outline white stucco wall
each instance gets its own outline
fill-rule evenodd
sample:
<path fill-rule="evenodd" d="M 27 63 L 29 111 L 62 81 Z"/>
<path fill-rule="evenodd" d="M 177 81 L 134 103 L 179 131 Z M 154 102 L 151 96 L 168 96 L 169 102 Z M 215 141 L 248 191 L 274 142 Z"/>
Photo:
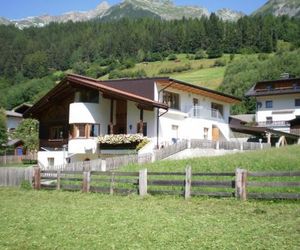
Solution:
<path fill-rule="evenodd" d="M 39 151 L 38 154 L 38 159 L 39 163 L 41 163 L 43 167 L 47 168 L 49 167 L 48 162 L 49 158 L 54 158 L 54 166 L 56 166 L 61 165 L 66 163 L 65 160 L 65 159 L 67 156 L 67 152 L 61 151 Z"/>
<path fill-rule="evenodd" d="M 83 154 L 86 153 L 90 153 L 95 154 L 93 153 L 98 153 L 98 145 L 97 138 L 92 138 L 86 139 L 80 138 L 78 139 L 73 139 L 69 140 L 68 147 L 68 152 L 72 154 L 79 153 Z"/>
<path fill-rule="evenodd" d="M 127 104 L 127 133 L 130 134 L 135 134 L 137 131 L 137 124 L 140 120 L 140 110 L 137 108 L 135 103 L 130 101 L 128 101 Z M 144 110 L 143 121 L 147 123 L 147 136 L 150 137 L 154 137 L 156 132 L 155 131 L 155 113 L 154 111 L 150 111 Z M 132 125 L 132 129 L 130 131 L 130 125 Z"/>
<path fill-rule="evenodd" d="M 180 103 L 180 110 L 175 110 L 169 109 L 168 113 L 164 114 L 160 119 L 160 137 L 159 141 L 163 143 L 164 142 L 170 141 L 174 138 L 183 139 L 204 139 L 204 128 L 208 128 L 208 138 L 206 139 L 212 140 L 212 128 L 216 126 L 228 141 L 230 138 L 230 129 L 228 123 L 230 112 L 230 105 L 226 103 L 207 97 L 177 90 L 170 87 L 165 90 L 167 91 L 180 94 L 179 105 Z M 223 119 L 215 119 L 211 117 L 211 102 L 217 103 L 223 105 Z M 199 118 L 194 117 L 190 117 L 188 113 L 193 107 L 193 98 L 198 98 L 198 106 L 201 106 L 200 114 L 207 117 L 203 117 Z M 172 125 L 174 129 L 174 125 L 179 127 L 177 132 L 172 128 Z M 160 101 L 162 98 L 162 93 L 160 93 Z M 160 86 L 158 86 L 158 90 L 161 90 Z M 154 95 L 157 96 L 158 101 L 158 95 Z"/>
<path fill-rule="evenodd" d="M 261 102 L 262 106 L 257 110 L 256 117 L 256 121 L 259 122 L 266 122 L 266 117 L 272 117 L 274 122 L 275 121 L 288 121 L 294 119 L 295 117 L 300 115 L 300 107 L 295 107 L 295 99 L 300 99 L 300 94 L 296 94 L 298 95 L 289 95 L 273 96 L 261 97 L 257 97 L 257 102 Z M 273 101 L 273 107 L 271 108 L 266 108 L 265 103 L 268 99 Z"/>

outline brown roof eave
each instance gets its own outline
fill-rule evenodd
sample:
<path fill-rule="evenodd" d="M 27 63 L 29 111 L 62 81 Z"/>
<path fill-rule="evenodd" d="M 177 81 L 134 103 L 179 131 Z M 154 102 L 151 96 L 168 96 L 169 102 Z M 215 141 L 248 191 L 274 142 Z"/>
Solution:
<path fill-rule="evenodd" d="M 168 106 L 165 104 L 143 97 L 132 94 L 124 91 L 118 90 L 102 84 L 98 81 L 91 81 L 91 80 L 80 77 L 79 79 L 75 76 L 70 75 L 69 74 L 68 79 L 72 84 L 73 81 L 73 83 L 88 87 L 95 89 L 96 89 L 102 92 L 110 95 L 116 97 L 125 99 L 140 103 L 141 104 L 150 105 L 154 107 L 165 109 L 167 110 Z"/>

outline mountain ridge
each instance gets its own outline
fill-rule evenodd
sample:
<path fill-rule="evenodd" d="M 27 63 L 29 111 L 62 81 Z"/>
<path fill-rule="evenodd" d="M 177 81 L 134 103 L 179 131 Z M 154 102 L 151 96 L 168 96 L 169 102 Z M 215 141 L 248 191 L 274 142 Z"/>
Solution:
<path fill-rule="evenodd" d="M 37 27 L 42 27 L 52 22 L 56 22 L 61 23 L 71 21 L 75 22 L 86 21 L 94 19 L 113 20 L 119 19 L 123 17 L 131 17 L 135 18 L 144 17 L 149 17 L 158 18 L 166 20 L 171 20 L 184 18 L 200 18 L 203 16 L 209 17 L 210 13 L 206 8 L 198 6 L 177 6 L 170 0 L 124 0 L 121 2 L 111 6 L 106 1 L 102 1 L 96 8 L 88 11 L 73 11 L 64 13 L 56 16 L 52 16 L 47 14 L 38 16 L 24 18 L 17 20 L 10 20 L 0 17 L 0 24 L 8 25 L 11 24 L 21 29 L 27 28 L 32 26 Z M 227 21 L 236 21 L 241 17 L 245 15 L 244 13 L 227 9 L 221 9 L 216 12 L 216 15 L 220 18 Z"/>
<path fill-rule="evenodd" d="M 266 15 L 271 14 L 277 16 L 287 15 L 291 17 L 300 17 L 300 1 L 298 0 L 270 0 L 266 3 L 260 8 L 253 13 L 253 15 Z"/>

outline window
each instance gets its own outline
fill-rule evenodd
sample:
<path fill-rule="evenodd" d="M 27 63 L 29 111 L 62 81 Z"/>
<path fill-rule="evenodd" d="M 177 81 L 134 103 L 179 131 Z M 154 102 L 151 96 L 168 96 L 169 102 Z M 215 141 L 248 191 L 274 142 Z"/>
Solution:
<path fill-rule="evenodd" d="M 63 130 L 63 126 L 53 126 L 55 127 L 51 127 L 50 130 L 50 139 L 54 140 L 58 140 L 63 139 L 63 134 L 64 136 Z"/>
<path fill-rule="evenodd" d="M 179 94 L 174 93 L 165 91 L 163 93 L 163 103 L 167 104 L 170 108 L 179 110 Z"/>
<path fill-rule="evenodd" d="M 76 93 L 75 98 L 75 102 L 95 103 L 99 103 L 99 93 L 98 91 L 86 89 L 87 90 L 81 90 L 77 92 Z"/>
<path fill-rule="evenodd" d="M 261 108 L 262 107 L 262 103 L 261 102 L 257 102 L 256 104 L 256 108 L 257 110 Z"/>
<path fill-rule="evenodd" d="M 300 99 L 295 99 L 295 105 L 296 107 L 300 107 Z"/>
<path fill-rule="evenodd" d="M 217 118 L 222 118 L 219 116 L 223 116 L 223 105 L 215 103 L 211 103 L 211 116 Z"/>
<path fill-rule="evenodd" d="M 273 108 L 273 101 L 271 100 L 267 100 L 265 103 L 266 108 Z"/>
<path fill-rule="evenodd" d="M 90 127 L 90 137 L 96 137 L 100 135 L 100 124 L 91 124 Z"/>
<path fill-rule="evenodd" d="M 273 123 L 273 121 L 272 117 L 266 117 L 266 124 L 269 125 Z"/>

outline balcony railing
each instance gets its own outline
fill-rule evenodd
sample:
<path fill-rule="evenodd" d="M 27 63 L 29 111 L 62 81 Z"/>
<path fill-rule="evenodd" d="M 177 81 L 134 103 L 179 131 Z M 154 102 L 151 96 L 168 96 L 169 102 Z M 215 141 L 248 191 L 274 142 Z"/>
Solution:
<path fill-rule="evenodd" d="M 286 121 L 266 121 L 264 122 L 259 122 L 255 125 L 258 127 L 290 127 L 290 123 Z"/>
<path fill-rule="evenodd" d="M 202 119 L 215 120 L 220 121 L 224 121 L 224 119 L 222 115 L 219 111 L 220 110 L 213 109 L 209 109 L 202 106 L 187 106 L 184 108 L 184 112 L 188 113 L 188 116 L 191 118 Z"/>

